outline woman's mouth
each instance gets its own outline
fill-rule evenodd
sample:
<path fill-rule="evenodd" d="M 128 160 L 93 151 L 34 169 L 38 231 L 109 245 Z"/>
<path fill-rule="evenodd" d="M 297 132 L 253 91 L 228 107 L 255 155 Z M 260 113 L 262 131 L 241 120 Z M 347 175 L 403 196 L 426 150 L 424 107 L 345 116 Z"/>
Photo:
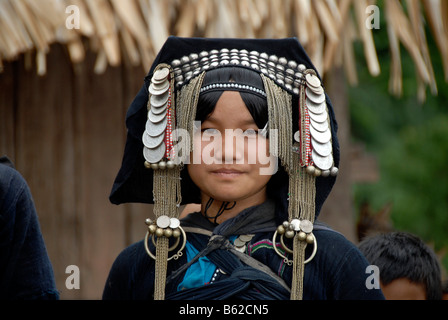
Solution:
<path fill-rule="evenodd" d="M 224 178 L 232 178 L 240 176 L 244 173 L 243 172 L 235 169 L 220 169 L 210 172 L 214 175 Z"/>

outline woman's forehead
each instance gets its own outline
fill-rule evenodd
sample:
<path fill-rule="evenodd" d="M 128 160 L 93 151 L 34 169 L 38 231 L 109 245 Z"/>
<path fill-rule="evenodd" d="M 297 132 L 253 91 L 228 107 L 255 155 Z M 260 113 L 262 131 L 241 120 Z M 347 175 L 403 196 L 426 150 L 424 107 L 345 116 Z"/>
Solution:
<path fill-rule="evenodd" d="M 217 124 L 230 124 L 234 126 L 237 125 L 243 126 L 247 125 L 251 125 L 255 123 L 253 118 L 240 95 L 238 91 L 224 91 L 217 103 L 213 111 L 207 118 L 204 122 L 211 122 Z"/>

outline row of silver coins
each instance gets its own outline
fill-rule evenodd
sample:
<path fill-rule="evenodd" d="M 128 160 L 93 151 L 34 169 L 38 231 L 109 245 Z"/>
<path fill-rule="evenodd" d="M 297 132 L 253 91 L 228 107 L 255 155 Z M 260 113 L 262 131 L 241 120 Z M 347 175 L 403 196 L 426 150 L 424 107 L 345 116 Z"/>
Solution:
<path fill-rule="evenodd" d="M 142 139 L 144 146 L 143 152 L 145 160 L 150 164 L 156 164 L 164 158 L 166 147 L 164 142 L 165 132 L 167 125 L 167 111 L 169 100 L 169 90 L 170 84 L 169 77 L 170 71 L 166 66 L 155 71 L 152 77 L 148 90 L 150 94 L 150 107 L 148 111 L 147 121 L 145 126 L 145 130 L 143 134 Z"/>
<path fill-rule="evenodd" d="M 306 104 L 308 111 L 310 122 L 309 130 L 310 130 L 312 150 L 312 160 L 317 168 L 323 171 L 329 171 L 333 166 L 332 141 L 331 127 L 330 129 L 326 101 L 326 97 L 319 78 L 313 74 L 306 74 Z"/>

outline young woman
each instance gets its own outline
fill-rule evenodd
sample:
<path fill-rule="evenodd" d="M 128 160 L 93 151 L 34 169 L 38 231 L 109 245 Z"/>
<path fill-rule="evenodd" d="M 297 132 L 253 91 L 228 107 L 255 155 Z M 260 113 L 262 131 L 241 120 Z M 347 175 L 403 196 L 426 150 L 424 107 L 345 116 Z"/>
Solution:
<path fill-rule="evenodd" d="M 317 73 L 297 40 L 196 39 L 170 37 L 164 45 L 146 79 L 146 83 L 132 104 L 127 115 L 128 137 L 122 166 L 112 190 L 111 199 L 112 203 L 135 202 L 153 203 L 155 219 L 147 221 L 148 229 L 145 239 L 126 248 L 113 263 L 103 294 L 103 299 L 223 299 L 230 298 L 255 299 L 383 299 L 382 291 L 366 288 L 368 263 L 356 247 L 341 235 L 315 220 L 335 181 L 339 156 L 334 114 Z M 179 205 L 198 203 L 202 209 L 179 220 Z"/>

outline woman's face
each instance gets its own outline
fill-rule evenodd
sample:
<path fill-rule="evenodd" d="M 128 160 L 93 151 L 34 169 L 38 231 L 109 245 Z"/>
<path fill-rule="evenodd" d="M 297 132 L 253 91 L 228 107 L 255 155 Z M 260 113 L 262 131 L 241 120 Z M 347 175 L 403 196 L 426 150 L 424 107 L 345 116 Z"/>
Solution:
<path fill-rule="evenodd" d="M 225 91 L 218 101 L 214 110 L 205 121 L 201 122 L 201 130 L 194 135 L 194 151 L 201 150 L 201 159 L 192 155 L 188 170 L 190 176 L 193 181 L 200 189 L 203 201 L 207 200 L 211 197 L 216 200 L 221 201 L 236 202 L 247 207 L 263 203 L 266 199 L 266 186 L 274 172 L 271 168 L 272 161 L 278 161 L 269 156 L 269 140 L 258 134 L 259 129 L 238 92 L 234 91 Z"/>

